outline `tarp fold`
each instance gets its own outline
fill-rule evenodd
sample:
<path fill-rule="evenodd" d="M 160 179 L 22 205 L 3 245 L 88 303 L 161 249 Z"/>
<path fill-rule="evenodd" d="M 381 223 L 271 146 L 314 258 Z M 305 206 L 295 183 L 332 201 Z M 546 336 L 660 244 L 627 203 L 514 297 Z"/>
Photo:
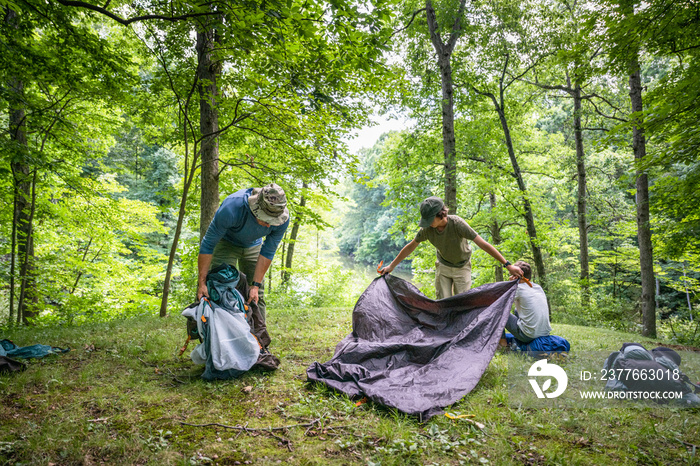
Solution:
<path fill-rule="evenodd" d="M 314 362 L 307 370 L 307 380 L 323 383 L 350 396 L 365 396 L 371 400 L 425 420 L 442 412 L 442 408 L 459 400 L 475 387 L 493 357 L 506 322 L 517 288 L 517 281 L 488 284 L 459 295 L 437 301 L 427 298 L 411 283 L 391 275 L 385 275 L 374 280 L 359 298 L 353 311 L 353 331 L 337 345 L 333 358 L 324 364 Z"/>

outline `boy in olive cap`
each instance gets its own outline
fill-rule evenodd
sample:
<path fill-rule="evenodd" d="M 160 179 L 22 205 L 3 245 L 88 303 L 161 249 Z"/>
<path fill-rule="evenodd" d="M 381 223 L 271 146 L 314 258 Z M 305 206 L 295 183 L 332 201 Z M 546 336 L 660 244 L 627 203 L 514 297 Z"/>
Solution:
<path fill-rule="evenodd" d="M 435 246 L 437 256 L 435 282 L 437 294 L 437 299 L 443 299 L 469 290 L 471 286 L 471 249 L 469 245 L 469 239 L 502 264 L 514 276 L 520 277 L 524 274 L 520 268 L 511 264 L 502 256 L 498 250 L 482 238 L 461 218 L 455 215 L 448 215 L 448 210 L 441 199 L 433 196 L 426 199 L 420 204 L 421 219 L 419 223 L 420 229 L 415 238 L 404 247 L 393 261 L 387 266 L 380 270 L 381 275 L 391 272 L 399 263 L 413 252 L 421 242 L 427 240 Z"/>
<path fill-rule="evenodd" d="M 198 260 L 198 284 L 197 299 L 207 295 L 206 276 L 210 269 L 224 263 L 235 266 L 245 274 L 251 287 L 248 302 L 255 301 L 258 305 L 263 319 L 265 319 L 265 307 L 263 281 L 278 246 L 289 224 L 289 213 L 286 207 L 286 196 L 282 188 L 273 183 L 261 188 L 250 188 L 241 190 L 228 196 L 222 203 L 209 226 L 200 246 Z"/>

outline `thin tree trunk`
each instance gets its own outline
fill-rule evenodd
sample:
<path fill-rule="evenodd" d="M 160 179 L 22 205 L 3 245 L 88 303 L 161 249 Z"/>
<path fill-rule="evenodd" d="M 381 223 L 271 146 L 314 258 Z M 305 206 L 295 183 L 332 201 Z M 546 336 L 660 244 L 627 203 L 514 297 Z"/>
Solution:
<path fill-rule="evenodd" d="M 693 315 L 691 302 L 688 289 L 687 282 L 687 278 L 686 271 L 685 262 L 684 260 L 683 265 L 684 285 L 687 302 L 689 310 L 689 319 L 692 323 L 693 319 Z"/>
<path fill-rule="evenodd" d="M 272 292 L 272 279 L 273 269 L 273 265 L 271 262 L 268 272 L 268 279 L 267 292 L 270 293 Z"/>
<path fill-rule="evenodd" d="M 656 312 L 654 296 L 654 277 L 649 205 L 648 175 L 637 167 L 636 196 L 638 239 L 640 254 L 641 284 L 642 290 L 641 302 L 643 327 L 642 334 L 648 337 L 656 337 Z M 638 164 L 642 162 L 646 155 L 645 133 L 641 114 L 643 110 L 642 89 L 641 76 L 638 55 L 634 53 L 630 62 L 630 76 L 629 81 L 632 110 L 636 115 L 633 128 L 633 148 L 635 160 Z"/>
<path fill-rule="evenodd" d="M 527 230 L 540 285 L 546 289 L 546 274 L 541 250 L 537 236 L 533 212 L 528 197 L 527 189 L 514 151 L 512 140 L 506 116 L 503 107 L 503 96 L 501 91 L 500 105 L 493 94 L 490 95 L 498 113 L 504 134 L 505 141 L 513 170 L 513 172 L 522 195 L 524 214 Z"/>
<path fill-rule="evenodd" d="M 201 147 L 201 187 L 200 220 L 200 242 L 203 237 L 219 206 L 219 140 L 218 135 L 219 127 L 217 105 L 216 99 L 218 95 L 217 81 L 222 69 L 222 63 L 213 59 L 214 44 L 217 40 L 217 32 L 210 19 L 208 20 L 204 30 L 197 33 L 197 42 L 196 47 L 198 59 L 198 66 L 197 70 L 199 82 L 200 108 L 200 132 L 202 136 Z"/>
<path fill-rule="evenodd" d="M 583 128 L 581 122 L 582 105 L 581 84 L 577 76 L 572 87 L 570 72 L 566 71 L 566 86 L 554 86 L 535 82 L 534 85 L 542 89 L 555 90 L 561 90 L 568 93 L 574 100 L 574 112 L 573 119 L 578 189 L 577 198 L 577 214 L 580 248 L 580 271 L 581 303 L 584 308 L 588 308 L 590 304 L 590 274 L 587 227 L 587 186 L 586 177 L 585 154 L 583 143 Z M 490 95 L 498 110 L 499 106 L 494 96 Z M 501 88 L 501 112 L 503 108 L 503 92 Z M 573 73 L 578 73 L 578 64 Z"/>
<path fill-rule="evenodd" d="M 508 67 L 510 57 L 506 55 L 501 78 L 499 84 L 499 93 L 498 97 L 491 92 L 481 91 L 472 85 L 472 89 L 478 94 L 486 96 L 490 98 L 499 117 L 504 135 L 504 139 L 513 170 L 512 174 L 515 178 L 522 197 L 523 207 L 523 216 L 526 222 L 526 227 L 540 285 L 546 290 L 547 286 L 546 279 L 546 274 L 541 250 L 537 236 L 535 223 L 531 205 L 529 200 L 526 186 L 515 154 L 507 118 L 505 112 L 505 93 L 504 80 Z"/>
<path fill-rule="evenodd" d="M 25 115 L 22 103 L 23 83 L 16 79 L 10 78 L 8 84 L 9 95 L 8 102 L 9 106 L 8 111 L 8 126 L 10 139 L 16 142 L 18 150 L 23 146 L 27 146 L 26 135 L 24 129 L 24 125 Z M 13 315 L 15 292 L 15 274 L 16 260 L 19 253 L 18 236 L 18 225 L 21 213 L 20 202 L 20 193 L 19 174 L 15 172 L 16 164 L 11 162 L 10 167 L 13 177 L 13 213 L 12 236 L 11 264 L 10 275 L 10 298 L 9 323 L 13 324 Z M 9 26 L 17 28 L 17 13 L 8 7 L 4 20 Z M 20 172 L 24 175 L 24 169 Z"/>
<path fill-rule="evenodd" d="M 37 293 L 34 272 L 35 268 L 34 263 L 33 222 L 35 212 L 36 200 L 36 179 L 37 173 L 34 169 L 31 185 L 31 201 L 29 217 L 27 221 L 26 252 L 24 255 L 21 271 L 21 278 L 20 293 L 18 303 L 18 323 L 20 323 L 20 317 L 22 323 L 27 324 L 36 314 L 32 307 L 27 305 L 27 303 L 36 304 L 37 300 Z"/>
<path fill-rule="evenodd" d="M 285 262 L 286 254 L 287 237 L 287 233 L 285 230 L 285 233 L 283 237 L 281 245 L 282 245 L 281 256 L 280 265 L 281 263 L 280 272 L 280 276 L 281 284 L 285 284 L 285 268 L 286 260 Z"/>
<path fill-rule="evenodd" d="M 170 284 L 175 257 L 185 215 L 185 209 L 189 191 L 192 182 L 196 171 L 197 158 L 195 149 L 195 154 L 189 174 L 185 171 L 185 179 L 183 185 L 183 192 L 179 209 L 177 222 L 172 245 L 171 246 L 163 289 L 160 310 L 160 317 L 165 317 L 167 314 L 167 305 L 168 301 Z"/>
<path fill-rule="evenodd" d="M 451 64 L 451 55 L 461 32 L 460 24 L 464 11 L 466 0 L 461 0 L 459 8 L 452 26 L 450 36 L 444 44 L 439 33 L 440 29 L 431 0 L 426 0 L 426 18 L 430 34 L 431 41 L 437 54 L 438 66 L 440 70 L 442 99 L 441 103 L 442 111 L 442 126 L 445 184 L 444 201 L 450 212 L 454 214 L 457 210 L 457 184 L 456 141 L 454 127 L 454 89 Z"/>
<path fill-rule="evenodd" d="M 660 281 L 658 277 L 656 277 L 655 280 L 655 304 L 658 310 L 659 307 L 660 291 Z"/>
<path fill-rule="evenodd" d="M 185 159 L 184 164 L 183 192 L 179 209 L 177 222 L 172 244 L 170 250 L 163 287 L 160 311 L 160 316 L 164 318 L 167 314 L 167 309 L 172 273 L 179 240 L 182 230 L 184 219 L 188 194 L 198 167 L 200 153 L 197 138 L 193 138 L 192 159 L 191 164 L 188 159 L 190 154 L 189 141 L 190 135 L 194 130 L 187 131 L 193 126 L 189 118 L 189 106 L 199 80 L 199 68 L 194 77 L 194 81 L 186 97 L 183 102 L 175 88 L 172 79 L 170 79 L 171 90 L 178 99 L 183 132 L 184 152 Z M 165 62 L 161 60 L 162 67 L 165 73 L 169 75 L 169 71 Z"/>
<path fill-rule="evenodd" d="M 443 141 L 445 188 L 444 194 L 445 204 L 448 206 L 450 213 L 455 214 L 457 210 L 457 178 L 456 155 L 456 140 L 454 128 L 454 111 L 453 88 L 452 71 L 448 55 L 446 59 L 438 60 L 438 64 L 440 69 L 442 94 L 442 129 Z"/>
<path fill-rule="evenodd" d="M 8 126 L 10 139 L 13 143 L 12 149 L 16 154 L 11 163 L 11 168 L 13 175 L 15 194 L 14 200 L 16 216 L 15 220 L 16 256 L 21 265 L 21 287 L 17 310 L 17 323 L 21 322 L 26 305 L 24 298 L 25 294 L 32 298 L 36 296 L 34 279 L 27 280 L 26 272 L 30 271 L 33 260 L 33 249 L 31 245 L 31 229 L 30 212 L 33 208 L 30 175 L 31 171 L 29 165 L 25 163 L 25 155 L 28 149 L 28 143 L 26 133 L 26 117 L 24 93 L 25 84 L 19 77 L 10 77 L 8 84 Z M 18 28 L 18 15 L 13 9 L 6 9 L 5 21 L 10 27 Z M 14 273 L 11 285 L 14 287 Z"/>
<path fill-rule="evenodd" d="M 489 195 L 490 203 L 490 207 L 489 209 L 492 213 L 492 222 L 490 226 L 492 241 L 497 250 L 501 242 L 502 240 L 500 232 L 500 229 L 496 215 L 492 212 L 496 209 L 496 197 L 494 193 L 490 191 Z M 497 264 L 495 267 L 495 282 L 502 282 L 504 279 L 503 270 L 501 264 Z"/>
<path fill-rule="evenodd" d="M 582 305 L 584 309 L 590 308 L 589 257 L 588 245 L 587 206 L 587 188 L 585 158 L 581 119 L 582 102 L 580 84 L 576 81 L 573 94 L 574 106 L 574 133 L 576 153 L 576 162 L 578 186 L 577 201 L 577 210 L 580 250 L 580 277 Z"/>
<path fill-rule="evenodd" d="M 17 187 L 15 182 L 13 201 L 13 220 L 11 234 L 12 235 L 11 242 L 11 253 L 10 276 L 10 285 L 9 308 L 8 324 L 13 324 L 15 289 L 15 275 L 16 263 L 17 241 L 17 236 L 18 208 L 17 202 L 18 192 Z"/>
<path fill-rule="evenodd" d="M 298 214 L 295 219 L 290 236 L 285 265 L 283 283 L 288 283 L 291 277 L 292 264 L 293 256 L 300 226 L 303 216 Z M 305 207 L 306 203 L 306 199 L 302 193 L 299 204 L 300 207 Z M 307 184 L 303 182 L 303 189 L 309 188 Z"/>
<path fill-rule="evenodd" d="M 80 270 L 77 275 L 76 279 L 72 288 L 70 292 L 71 295 L 73 295 L 79 283 L 80 278 L 82 277 L 83 272 L 84 271 Z M 93 238 L 91 237 L 89 240 L 88 244 L 86 246 L 81 262 L 84 264 L 92 242 Z"/>

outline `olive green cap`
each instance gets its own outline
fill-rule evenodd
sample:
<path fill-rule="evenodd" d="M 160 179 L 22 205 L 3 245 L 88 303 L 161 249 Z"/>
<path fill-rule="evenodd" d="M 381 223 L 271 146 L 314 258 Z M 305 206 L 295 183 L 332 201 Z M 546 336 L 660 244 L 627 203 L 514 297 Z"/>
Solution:
<path fill-rule="evenodd" d="M 429 227 L 432 223 L 437 215 L 444 207 L 444 202 L 439 198 L 435 196 L 431 196 L 423 201 L 420 205 L 421 221 L 420 219 L 419 226 L 425 228 Z"/>

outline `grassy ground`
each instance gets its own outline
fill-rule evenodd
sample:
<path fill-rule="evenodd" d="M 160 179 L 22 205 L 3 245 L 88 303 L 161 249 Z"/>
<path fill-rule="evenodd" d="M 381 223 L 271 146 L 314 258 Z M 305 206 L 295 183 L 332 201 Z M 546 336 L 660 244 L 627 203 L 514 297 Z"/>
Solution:
<path fill-rule="evenodd" d="M 475 391 L 448 410 L 456 414 L 472 414 L 483 430 L 467 420 L 437 416 L 425 423 L 371 403 L 356 407 L 354 401 L 320 386 L 307 386 L 304 372 L 311 362 L 329 360 L 336 344 L 351 330 L 351 309 L 269 309 L 269 327 L 273 340 L 272 351 L 282 359 L 282 367 L 274 373 L 253 372 L 233 381 L 209 383 L 199 379 L 202 369 L 193 366 L 189 359 L 176 357 L 185 335 L 183 317 L 146 318 L 73 328 L 45 329 L 19 329 L 5 336 L 21 346 L 38 343 L 72 347 L 71 352 L 32 362 L 24 373 L 0 376 L 0 464 L 383 464 L 700 464 L 691 444 L 700 445 L 700 412 L 696 410 L 621 405 L 612 409 L 530 409 L 509 407 L 505 380 L 509 355 L 497 354 Z M 637 336 L 601 329 L 555 325 L 555 332 L 568 337 L 574 349 L 614 351 L 625 341 L 649 342 Z M 186 424 L 220 424 L 196 428 Z"/>

